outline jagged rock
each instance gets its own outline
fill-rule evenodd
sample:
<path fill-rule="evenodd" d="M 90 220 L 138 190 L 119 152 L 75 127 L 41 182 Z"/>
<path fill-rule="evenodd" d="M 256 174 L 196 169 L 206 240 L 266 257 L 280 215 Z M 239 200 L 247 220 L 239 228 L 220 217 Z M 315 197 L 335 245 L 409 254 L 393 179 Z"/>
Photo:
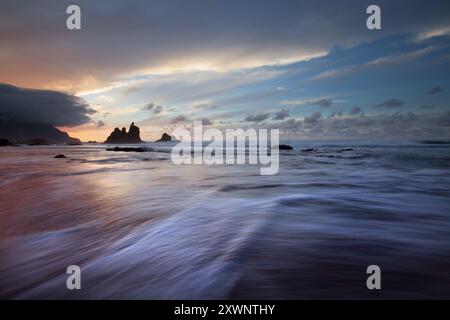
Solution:
<path fill-rule="evenodd" d="M 58 159 L 59 158 L 65 158 L 67 157 L 63 154 L 59 154 L 54 157 L 54 158 Z"/>
<path fill-rule="evenodd" d="M 293 147 L 289 145 L 288 145 L 283 144 L 279 145 L 279 150 L 293 150 Z"/>
<path fill-rule="evenodd" d="M 111 151 L 120 152 L 118 151 L 125 152 L 144 152 L 146 151 L 142 148 L 124 147 L 115 147 L 113 148 L 107 148 L 107 151 Z"/>
<path fill-rule="evenodd" d="M 127 132 L 125 127 L 120 130 L 119 128 L 115 128 L 113 132 L 110 135 L 105 142 L 106 143 L 141 143 L 143 142 L 140 137 L 140 131 L 138 127 L 134 125 L 134 121 L 130 126 L 129 131 Z"/>
<path fill-rule="evenodd" d="M 158 140 L 154 142 L 168 142 L 172 141 L 172 137 L 168 134 L 167 133 L 163 133 L 162 137 Z"/>
<path fill-rule="evenodd" d="M 6 139 L 0 139 L 0 146 L 12 146 L 13 144 L 13 143 Z"/>

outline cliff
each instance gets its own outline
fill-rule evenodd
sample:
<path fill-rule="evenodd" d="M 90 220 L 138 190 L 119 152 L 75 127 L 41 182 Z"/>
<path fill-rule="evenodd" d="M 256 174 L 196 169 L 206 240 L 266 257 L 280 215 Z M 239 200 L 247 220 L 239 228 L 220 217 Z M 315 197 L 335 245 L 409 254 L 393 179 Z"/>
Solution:
<path fill-rule="evenodd" d="M 51 125 L 38 123 L 26 123 L 20 122 L 13 120 L 8 120 L 6 121 L 0 121 L 0 138 L 15 142 L 35 140 L 45 140 L 52 143 L 64 143 L 73 140 L 67 133 L 60 130 L 56 128 Z"/>

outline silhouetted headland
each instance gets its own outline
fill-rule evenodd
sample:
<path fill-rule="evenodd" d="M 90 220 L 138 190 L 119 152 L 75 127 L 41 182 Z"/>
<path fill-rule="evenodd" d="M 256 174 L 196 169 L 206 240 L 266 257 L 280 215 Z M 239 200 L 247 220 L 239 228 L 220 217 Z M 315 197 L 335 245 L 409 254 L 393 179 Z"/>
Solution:
<path fill-rule="evenodd" d="M 6 139 L 0 139 L 0 146 L 12 146 L 13 144 L 12 142 Z"/>
<path fill-rule="evenodd" d="M 20 122 L 12 119 L 5 121 L 0 121 L 0 138 L 8 140 L 11 142 L 21 144 L 34 144 L 35 141 L 46 141 L 46 144 L 59 143 L 70 143 L 79 142 L 79 139 L 70 137 L 66 132 L 60 130 L 49 124 L 39 123 L 30 123 Z"/>

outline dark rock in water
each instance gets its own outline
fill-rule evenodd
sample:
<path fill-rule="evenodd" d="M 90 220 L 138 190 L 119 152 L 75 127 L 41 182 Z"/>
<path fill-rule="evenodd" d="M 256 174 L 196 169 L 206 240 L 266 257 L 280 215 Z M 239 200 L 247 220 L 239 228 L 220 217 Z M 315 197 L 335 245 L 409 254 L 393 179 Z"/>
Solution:
<path fill-rule="evenodd" d="M 302 149 L 303 152 L 312 152 L 316 150 L 312 148 L 307 148 L 309 149 Z"/>
<path fill-rule="evenodd" d="M 130 125 L 129 131 L 127 132 L 125 127 L 120 130 L 119 128 L 115 128 L 113 132 L 110 135 L 105 142 L 106 143 L 115 143 L 113 144 L 120 143 L 141 143 L 143 142 L 140 137 L 140 130 L 136 125 L 135 127 L 134 122 Z"/>
<path fill-rule="evenodd" d="M 124 152 L 144 152 L 146 151 L 142 148 L 126 147 L 116 147 L 112 148 L 108 148 L 107 151 Z"/>
<path fill-rule="evenodd" d="M 168 142 L 172 141 L 172 137 L 168 134 L 167 133 L 163 133 L 162 137 L 158 140 L 154 142 Z"/>
<path fill-rule="evenodd" d="M 450 144 L 450 141 L 440 140 L 425 140 L 423 141 L 419 141 L 419 143 L 428 144 Z"/>
<path fill-rule="evenodd" d="M 58 154 L 60 155 L 57 155 L 53 158 L 58 158 L 56 159 L 61 158 L 65 158 L 67 157 L 63 154 Z"/>
<path fill-rule="evenodd" d="M 0 139 L 0 146 L 12 146 L 13 144 L 13 143 L 6 139 Z"/>
<path fill-rule="evenodd" d="M 34 140 L 27 141 L 26 144 L 28 144 L 30 146 L 43 146 L 50 145 L 50 142 L 44 139 L 32 139 Z"/>
<path fill-rule="evenodd" d="M 280 145 L 279 146 L 279 150 L 293 150 L 293 147 L 289 145 L 286 145 L 282 144 Z"/>
<path fill-rule="evenodd" d="M 91 140 L 86 143 L 91 144 L 96 144 L 99 142 L 95 141 L 93 141 Z"/>

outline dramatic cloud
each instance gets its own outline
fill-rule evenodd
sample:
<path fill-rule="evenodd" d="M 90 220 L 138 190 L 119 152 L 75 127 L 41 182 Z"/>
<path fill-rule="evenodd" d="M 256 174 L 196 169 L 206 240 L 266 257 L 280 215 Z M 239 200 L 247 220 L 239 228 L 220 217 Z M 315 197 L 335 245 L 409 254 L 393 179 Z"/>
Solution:
<path fill-rule="evenodd" d="M 439 93 L 443 91 L 443 88 L 439 86 L 434 86 L 436 87 L 432 87 L 427 93 L 427 94 L 432 95 Z"/>
<path fill-rule="evenodd" d="M 350 110 L 350 114 L 353 115 L 355 115 L 361 113 L 362 109 L 360 107 L 356 106 L 354 107 Z"/>
<path fill-rule="evenodd" d="M 265 120 L 269 118 L 270 114 L 271 113 L 263 113 L 261 114 L 250 115 L 248 116 L 244 119 L 246 122 L 255 122 L 257 123 Z"/>
<path fill-rule="evenodd" d="M 92 121 L 88 115 L 96 113 L 85 101 L 75 96 L 56 91 L 27 89 L 4 84 L 0 84 L 0 118 L 9 118 L 24 122 L 29 122 L 50 124 L 56 126 L 66 126 L 71 127 L 87 123 Z"/>
<path fill-rule="evenodd" d="M 396 99 L 392 99 L 385 101 L 375 106 L 378 108 L 393 108 L 402 107 L 404 104 L 404 102 L 400 100 Z"/>
<path fill-rule="evenodd" d="M 289 117 L 289 111 L 287 109 L 283 109 L 281 110 L 276 112 L 275 117 L 272 119 L 277 120 L 283 120 L 288 117 Z"/>
<path fill-rule="evenodd" d="M 383 29 L 379 32 L 371 32 L 365 27 L 366 9 L 370 1 L 282 0 L 215 1 L 213 6 L 209 0 L 186 1 L 182 0 L 135 0 L 131 2 L 124 0 L 96 1 L 79 0 L 75 3 L 82 8 L 82 32 L 68 32 L 65 26 L 65 10 L 72 1 L 64 0 L 55 2 L 50 0 L 32 1 L 3 0 L 0 4 L 0 36 L 2 40 L 0 81 L 26 86 L 44 86 L 95 87 L 115 79 L 117 75 L 153 72 L 167 72 L 193 70 L 226 70 L 293 62 L 326 53 L 336 46 L 347 47 L 397 33 L 442 35 L 433 30 L 447 27 L 450 19 L 450 3 L 446 0 L 432 0 L 425 4 L 419 0 L 376 1 L 385 13 L 383 17 Z M 128 88 L 128 92 L 136 92 L 136 87 Z"/>

